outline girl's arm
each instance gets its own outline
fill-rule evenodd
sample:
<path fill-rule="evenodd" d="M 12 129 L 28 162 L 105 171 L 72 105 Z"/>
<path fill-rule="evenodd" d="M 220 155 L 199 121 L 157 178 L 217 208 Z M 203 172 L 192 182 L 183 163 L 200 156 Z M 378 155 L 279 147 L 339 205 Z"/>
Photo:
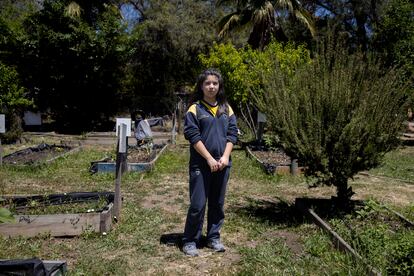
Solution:
<path fill-rule="evenodd" d="M 230 155 L 233 148 L 233 143 L 229 142 L 227 142 L 226 145 L 226 147 L 222 157 L 220 158 L 219 163 L 220 167 L 218 168 L 221 170 L 227 166 L 228 166 L 229 162 Z"/>
<path fill-rule="evenodd" d="M 200 140 L 193 145 L 194 149 L 206 160 L 212 172 L 214 172 L 220 169 L 221 165 L 213 158 L 206 148 L 202 141 Z M 226 148 L 227 150 L 227 145 Z"/>
<path fill-rule="evenodd" d="M 227 166 L 228 166 L 231 152 L 233 148 L 233 146 L 237 141 L 237 134 L 238 130 L 237 125 L 235 114 L 230 106 L 228 106 L 229 110 L 229 122 L 227 133 L 227 141 L 224 153 L 223 154 L 219 161 L 220 167 L 219 169 L 221 170 Z"/>

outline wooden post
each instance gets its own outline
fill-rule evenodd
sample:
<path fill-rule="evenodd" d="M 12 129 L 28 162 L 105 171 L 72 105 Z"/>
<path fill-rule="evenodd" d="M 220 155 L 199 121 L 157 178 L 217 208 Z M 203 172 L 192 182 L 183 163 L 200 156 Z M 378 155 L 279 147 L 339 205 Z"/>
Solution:
<path fill-rule="evenodd" d="M 180 100 L 178 103 L 178 114 L 176 122 L 177 120 L 177 130 L 178 134 L 181 134 L 182 132 L 182 128 L 181 124 L 182 126 L 183 114 L 183 103 L 181 99 Z"/>
<path fill-rule="evenodd" d="M 2 155 L 2 150 L 1 137 L 0 139 L 0 166 L 2 166 L 2 157 L 3 153 Z"/>
<path fill-rule="evenodd" d="M 176 110 L 175 110 L 173 115 L 172 124 L 172 135 L 171 140 L 173 141 L 171 141 L 174 146 L 176 143 L 176 116 L 177 118 L 176 114 Z"/>
<path fill-rule="evenodd" d="M 298 173 L 298 161 L 297 159 L 293 159 L 291 160 L 290 171 L 291 175 L 296 176 Z"/>
<path fill-rule="evenodd" d="M 258 111 L 257 117 L 258 129 L 257 136 L 257 140 L 259 143 L 260 144 L 262 143 L 264 128 L 264 126 L 266 122 L 266 116 L 265 114 Z"/>
<path fill-rule="evenodd" d="M 121 203 L 121 178 L 126 166 L 127 146 L 127 141 L 126 132 L 127 124 L 120 124 L 118 128 L 118 134 L 117 157 L 116 161 L 115 184 L 114 207 L 114 217 L 115 221 L 120 221 Z"/>
<path fill-rule="evenodd" d="M 0 114 L 0 134 L 3 133 L 5 133 L 5 116 L 4 114 Z M 0 167 L 2 164 L 2 151 L 3 151 L 2 149 L 1 138 L 0 141 Z"/>

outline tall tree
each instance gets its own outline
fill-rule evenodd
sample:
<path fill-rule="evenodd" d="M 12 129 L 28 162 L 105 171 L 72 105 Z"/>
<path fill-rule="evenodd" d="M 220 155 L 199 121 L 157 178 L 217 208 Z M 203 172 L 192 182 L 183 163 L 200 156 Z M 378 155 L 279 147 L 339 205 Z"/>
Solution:
<path fill-rule="evenodd" d="M 56 121 L 58 129 L 62 131 L 80 131 L 89 130 L 105 121 L 117 111 L 116 98 L 122 76 L 124 46 L 125 33 L 121 24 L 119 11 L 116 6 L 108 4 L 101 7 L 99 2 L 97 9 L 103 9 L 99 14 L 89 3 L 83 7 L 80 1 L 80 14 L 68 12 L 68 8 L 72 2 L 64 0 L 58 1 L 46 0 L 43 4 L 43 9 L 30 17 L 25 24 L 27 31 L 27 41 L 23 44 L 22 55 L 19 66 L 21 74 L 34 99 L 36 104 L 41 110 L 49 112 Z M 88 9 L 93 9 L 89 13 Z"/>
<path fill-rule="evenodd" d="M 332 26 L 338 33 L 344 34 L 342 36 L 347 38 L 348 45 L 354 48 L 360 48 L 363 50 L 369 50 L 372 38 L 379 20 L 378 14 L 382 6 L 388 0 L 304 0 L 304 6 L 307 6 L 317 18 L 318 31 L 324 36 L 332 30 Z"/>
<path fill-rule="evenodd" d="M 395 65 L 403 67 L 407 78 L 414 75 L 414 13 L 413 15 L 414 5 L 413 1 L 407 0 L 390 0 L 384 5 L 379 14 L 379 22 L 373 36 L 373 48 L 384 55 L 389 65 Z"/>
<path fill-rule="evenodd" d="M 232 3 L 235 4 L 235 10 L 222 18 L 218 23 L 219 29 L 219 36 L 223 37 L 233 30 L 250 25 L 252 25 L 252 30 L 249 37 L 248 42 L 252 47 L 254 49 L 263 49 L 271 40 L 272 36 L 279 40 L 286 40 L 286 36 L 281 27 L 280 20 L 292 16 L 296 18 L 305 25 L 314 36 L 316 31 L 312 17 L 310 13 L 306 11 L 298 0 L 280 0 L 276 1 L 260 0 L 218 0 L 216 5 L 221 6 L 227 5 Z"/>
<path fill-rule="evenodd" d="M 210 1 L 198 1 L 184 0 L 160 1 L 151 1 L 150 7 L 145 11 L 146 19 L 136 26 L 132 34 L 131 43 L 134 50 L 130 58 L 130 69 L 128 79 L 124 87 L 133 92 L 132 96 L 126 94 L 126 101 L 132 109 L 141 109 L 148 113 L 155 113 L 164 114 L 173 112 L 175 98 L 174 93 L 192 85 L 200 67 L 197 56 L 201 53 L 206 53 L 216 38 L 216 34 L 213 27 L 216 11 Z"/>
<path fill-rule="evenodd" d="M 25 107 L 32 106 L 32 101 L 28 98 L 25 89 L 21 84 L 19 77 L 15 69 L 7 66 L 0 62 L 0 113 L 5 114 L 6 116 L 6 126 L 7 132 L 4 134 L 0 134 L 3 141 L 8 142 L 13 142 L 21 136 L 22 131 L 20 115 Z"/>

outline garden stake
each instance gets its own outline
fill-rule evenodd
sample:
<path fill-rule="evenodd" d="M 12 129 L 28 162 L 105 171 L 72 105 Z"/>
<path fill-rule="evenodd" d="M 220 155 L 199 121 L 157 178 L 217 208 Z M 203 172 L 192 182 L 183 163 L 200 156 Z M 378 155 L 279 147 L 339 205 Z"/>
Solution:
<path fill-rule="evenodd" d="M 4 114 L 0 114 L 0 134 L 5 133 L 5 116 Z M 0 141 L 0 167 L 2 164 L 2 149 L 1 138 Z"/>
<path fill-rule="evenodd" d="M 303 211 L 309 216 L 310 216 L 314 223 L 324 230 L 330 237 L 335 247 L 343 251 L 350 253 L 354 258 L 359 260 L 363 262 L 367 269 L 367 275 L 372 276 L 381 276 L 381 273 L 377 269 L 373 267 L 369 264 L 340 236 L 332 229 L 328 223 L 327 223 L 315 213 L 312 209 L 305 206 L 298 206 Z"/>
<path fill-rule="evenodd" d="M 0 141 L 0 166 L 2 166 L 2 149 L 1 138 Z"/>
<path fill-rule="evenodd" d="M 126 164 L 127 145 L 126 136 L 126 124 L 121 124 L 118 128 L 118 134 L 119 132 L 118 141 L 118 149 L 116 163 L 117 163 L 115 175 L 116 180 L 115 182 L 115 186 L 114 209 L 114 217 L 115 221 L 120 221 L 121 203 L 121 181 L 122 173 L 125 171 L 124 168 Z"/>

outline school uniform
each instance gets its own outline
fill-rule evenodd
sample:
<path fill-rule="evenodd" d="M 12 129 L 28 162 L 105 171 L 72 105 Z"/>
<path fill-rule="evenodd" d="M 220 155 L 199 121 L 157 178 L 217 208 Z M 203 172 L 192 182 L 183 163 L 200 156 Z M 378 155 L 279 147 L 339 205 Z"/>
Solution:
<path fill-rule="evenodd" d="M 183 240 L 184 243 L 191 242 L 199 242 L 201 237 L 204 219 L 206 204 L 208 201 L 207 226 L 207 240 L 214 240 L 220 238 L 220 232 L 224 219 L 224 200 L 231 164 L 231 158 L 229 158 L 229 165 L 221 171 L 211 172 L 210 168 L 206 160 L 191 145 L 190 150 L 189 174 L 190 196 L 190 206 L 188 211 Z M 225 150 L 227 142 L 237 143 L 237 131 L 236 118 L 230 105 L 227 112 L 217 115 L 218 106 L 213 106 L 203 101 L 198 101 L 190 106 L 185 116 L 184 137 L 193 145 L 201 140 L 208 151 L 214 159 L 219 160 L 222 156 Z"/>

